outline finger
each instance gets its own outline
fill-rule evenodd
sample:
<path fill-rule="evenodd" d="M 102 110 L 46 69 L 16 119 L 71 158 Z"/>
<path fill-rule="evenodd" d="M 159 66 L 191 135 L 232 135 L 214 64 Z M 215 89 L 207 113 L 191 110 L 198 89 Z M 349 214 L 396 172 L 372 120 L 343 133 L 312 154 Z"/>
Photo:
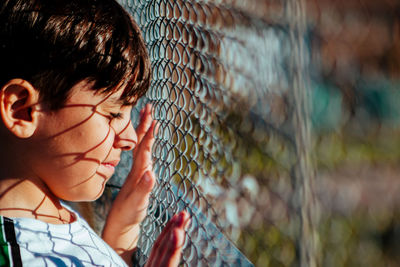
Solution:
<path fill-rule="evenodd" d="M 144 110 L 144 109 L 143 107 L 140 111 L 139 116 L 139 123 L 141 121 L 143 116 Z"/>
<path fill-rule="evenodd" d="M 165 250 L 161 250 L 164 251 L 164 252 L 161 259 L 161 265 L 159 266 L 176 266 L 180 263 L 181 255 L 183 247 L 185 240 L 185 230 L 187 230 L 191 222 L 189 215 L 186 213 L 184 218 L 184 222 L 172 231 L 171 236 L 171 243 L 167 246 L 171 249 Z"/>
<path fill-rule="evenodd" d="M 175 228 L 171 231 L 168 242 L 168 246 L 167 248 L 162 255 L 159 263 L 158 266 L 173 267 L 178 266 L 178 265 L 180 261 L 182 249 L 184 241 L 185 233 L 183 229 L 179 228 Z"/>
<path fill-rule="evenodd" d="M 168 233 L 170 230 L 172 226 L 176 223 L 177 215 L 174 215 L 173 217 L 167 224 L 164 228 L 163 230 L 158 237 L 153 246 L 149 257 L 146 264 L 146 267 L 153 266 L 155 266 L 155 263 L 160 256 L 160 254 L 159 250 L 160 244 L 167 232 Z"/>
<path fill-rule="evenodd" d="M 138 146 L 136 147 L 139 149 L 135 149 L 134 151 L 136 154 L 139 150 L 140 152 L 140 146 L 145 147 L 146 147 L 149 141 L 153 141 L 151 139 L 155 138 L 154 137 L 155 130 L 156 128 L 157 122 L 153 120 L 152 119 L 149 126 L 148 126 L 146 131 L 142 137 L 140 142 L 138 142 Z M 150 148 L 149 150 L 151 150 Z"/>
<path fill-rule="evenodd" d="M 150 194 L 155 184 L 155 177 L 153 171 L 149 171 L 144 174 L 136 185 L 133 189 L 129 188 L 124 184 L 116 198 L 114 202 L 115 205 L 119 204 L 121 210 L 125 210 L 124 215 L 118 219 L 122 224 L 130 225 L 140 223 L 145 217 L 147 213 L 147 209 L 149 201 Z"/>
<path fill-rule="evenodd" d="M 136 130 L 138 141 L 138 143 L 140 143 L 143 137 L 144 137 L 150 126 L 152 121 L 151 112 L 151 106 L 150 104 L 146 104 L 146 106 L 141 110 L 140 121 L 138 126 Z"/>
<path fill-rule="evenodd" d="M 156 263 L 158 259 L 160 259 L 161 252 L 159 251 L 160 245 L 163 241 L 165 237 L 170 231 L 170 229 L 174 227 L 174 226 L 180 218 L 178 214 L 175 214 L 168 222 L 158 237 L 153 246 L 151 252 L 150 256 L 147 262 L 146 266 L 155 266 L 155 261 Z"/>
<path fill-rule="evenodd" d="M 143 137 L 142 135 L 140 142 L 137 143 L 137 145 L 133 151 L 133 156 L 135 160 L 137 156 L 140 153 L 142 149 L 148 147 L 148 150 L 151 151 L 151 145 L 149 148 L 148 145 L 150 141 L 152 146 L 153 142 L 154 143 L 152 139 L 154 139 L 154 135 L 156 126 L 157 125 L 156 121 L 152 120 L 149 127 L 148 127 L 146 132 L 145 133 Z"/>
<path fill-rule="evenodd" d="M 148 261 L 149 266 L 160 266 L 161 263 L 167 261 L 167 258 L 172 257 L 173 262 L 177 261 L 176 260 L 175 252 L 177 248 L 176 244 L 181 244 L 182 234 L 178 232 L 181 230 L 184 236 L 184 230 L 187 226 L 189 221 L 190 221 L 188 213 L 186 211 L 182 211 L 171 219 L 161 233 L 154 244 L 150 257 Z M 172 247 L 172 250 L 165 252 L 165 251 Z M 178 251 L 176 255 L 181 255 Z M 181 229 L 176 232 L 177 229 Z M 178 264 L 179 262 L 179 256 L 178 258 Z"/>
<path fill-rule="evenodd" d="M 125 188 L 128 190 L 132 190 L 134 188 L 146 171 L 152 171 L 152 162 L 151 153 L 154 142 L 153 129 L 154 131 L 154 122 L 147 132 L 141 143 L 137 145 L 135 149 L 134 148 L 133 163 L 130 172 L 125 180 L 121 190 Z"/>
<path fill-rule="evenodd" d="M 183 224 L 178 225 L 174 228 L 172 230 L 169 237 L 169 241 L 166 245 L 168 249 L 161 249 L 162 253 L 160 260 L 159 266 L 170 266 L 168 267 L 177 266 L 180 262 L 181 255 L 185 239 L 185 231 L 190 223 L 190 219 L 186 213 L 185 215 Z"/>
<path fill-rule="evenodd" d="M 157 256 L 159 254 L 158 251 L 158 249 L 162 243 L 165 237 L 165 235 L 166 237 L 174 226 L 175 228 L 177 224 L 180 224 L 181 217 L 177 214 L 178 215 L 174 215 L 170 221 L 165 226 L 155 242 L 152 249 L 153 252 L 156 252 Z"/>
<path fill-rule="evenodd" d="M 156 121 L 153 121 L 146 134 L 138 145 L 135 149 L 134 154 L 134 160 L 131 172 L 128 176 L 126 182 L 133 186 L 137 183 L 137 179 L 143 175 L 147 171 L 152 169 L 152 158 L 151 154 L 153 145 L 155 140 L 154 139 L 154 134 L 153 134 Z"/>
<path fill-rule="evenodd" d="M 144 206 L 140 203 L 144 203 L 145 198 L 147 203 L 147 201 L 149 196 L 155 184 L 155 179 L 153 171 L 146 171 L 142 176 L 141 178 L 135 187 L 134 190 L 130 190 L 127 201 L 132 204 L 133 207 L 140 206 L 138 207 L 142 207 Z"/>

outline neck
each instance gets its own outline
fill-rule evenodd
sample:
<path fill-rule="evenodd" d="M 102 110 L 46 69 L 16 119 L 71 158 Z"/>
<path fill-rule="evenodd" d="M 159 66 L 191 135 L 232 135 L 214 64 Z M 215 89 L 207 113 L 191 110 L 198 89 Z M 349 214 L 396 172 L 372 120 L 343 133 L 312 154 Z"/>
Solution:
<path fill-rule="evenodd" d="M 74 219 L 73 215 L 65 208 L 60 204 L 60 200 L 50 192 L 46 186 L 43 183 L 35 181 L 35 179 L 23 178 L 11 178 L 8 177 L 0 179 L 0 215 L 8 217 L 17 217 L 34 218 L 48 223 L 59 224 L 71 223 Z"/>

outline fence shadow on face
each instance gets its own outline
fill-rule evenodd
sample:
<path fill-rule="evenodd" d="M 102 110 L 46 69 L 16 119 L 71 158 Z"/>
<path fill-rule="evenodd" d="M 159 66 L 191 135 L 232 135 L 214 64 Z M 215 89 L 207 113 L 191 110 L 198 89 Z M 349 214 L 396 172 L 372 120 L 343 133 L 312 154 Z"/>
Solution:
<path fill-rule="evenodd" d="M 107 159 L 114 148 L 113 140 L 126 130 L 130 125 L 131 121 L 127 120 L 126 124 L 124 123 L 117 128 L 112 125 L 114 118 L 99 111 L 99 105 L 105 101 L 110 96 L 106 96 L 104 100 L 95 105 L 83 104 L 69 104 L 65 105 L 60 109 L 82 109 L 84 115 L 71 125 L 67 125 L 66 128 L 56 132 L 46 137 L 42 140 L 35 140 L 38 142 L 47 141 L 52 139 L 61 138 L 71 132 L 76 131 L 97 116 L 97 120 L 100 117 L 107 126 L 103 130 L 103 137 L 96 141 L 88 148 L 82 151 L 75 151 L 53 155 L 53 158 L 67 163 L 60 167 L 60 171 L 65 171 L 81 163 L 90 163 L 93 171 L 80 179 L 78 183 L 74 184 L 71 188 L 66 188 L 66 190 L 71 190 L 88 182 L 96 176 L 101 178 L 101 185 L 99 191 L 95 197 L 98 198 L 103 192 L 107 181 L 110 177 L 110 174 L 103 173 L 99 168 L 103 162 Z M 0 211 L 10 214 L 15 213 L 20 215 L 16 217 L 29 217 L 45 221 L 51 219 L 60 221 L 60 223 L 67 223 L 67 221 L 60 216 L 49 214 L 45 212 L 41 212 L 43 205 L 46 201 L 57 203 L 56 197 L 52 194 L 51 189 L 47 188 L 40 177 L 23 177 L 1 191 L 0 197 L 0 201 L 9 195 L 11 195 L 20 189 L 25 180 L 30 180 L 39 188 L 44 187 L 43 192 L 43 197 L 34 208 L 28 209 L 22 206 L 9 206 L 0 208 Z M 104 150 L 100 157 L 91 156 L 91 152 L 103 146 L 108 139 L 112 139 L 108 146 Z M 19 174 L 3 171 L 3 175 L 13 177 Z M 134 140 L 124 138 L 123 141 L 135 143 Z M 113 157 L 118 153 L 118 159 L 114 158 L 114 160 L 119 160 L 120 152 L 119 150 Z M 59 112 L 55 111 L 41 110 L 40 112 Z M 81 133 L 84 139 L 86 133 L 84 131 Z M 98 129 L 88 129 L 91 131 L 98 131 Z"/>

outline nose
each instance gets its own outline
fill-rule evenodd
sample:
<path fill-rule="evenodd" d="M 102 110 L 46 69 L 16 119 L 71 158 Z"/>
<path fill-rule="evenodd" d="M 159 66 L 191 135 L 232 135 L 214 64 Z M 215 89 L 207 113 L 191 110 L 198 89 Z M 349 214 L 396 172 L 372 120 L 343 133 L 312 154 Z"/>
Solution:
<path fill-rule="evenodd" d="M 119 148 L 123 150 L 131 150 L 136 146 L 137 142 L 137 135 L 135 130 L 130 120 L 129 120 L 126 126 L 120 131 L 115 133 L 114 148 Z"/>

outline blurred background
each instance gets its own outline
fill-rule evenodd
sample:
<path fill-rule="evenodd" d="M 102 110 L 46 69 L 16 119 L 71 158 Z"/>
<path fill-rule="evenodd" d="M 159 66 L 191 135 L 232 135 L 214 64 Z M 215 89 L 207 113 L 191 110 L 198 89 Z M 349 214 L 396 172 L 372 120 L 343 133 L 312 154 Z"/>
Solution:
<path fill-rule="evenodd" d="M 182 266 L 400 266 L 400 166 L 400 91 L 400 2 L 396 0 L 302 0 L 249 0 L 245 1 L 223 0 L 178 0 L 172 1 L 120 0 L 121 4 L 130 12 L 142 29 L 153 66 L 153 81 L 149 92 L 133 113 L 134 121 L 145 102 L 153 102 L 153 116 L 161 122 L 153 153 L 158 184 L 152 195 L 148 216 L 143 223 L 138 262 L 143 266 L 155 239 L 169 218 L 179 210 L 186 209 L 192 214 L 192 224 L 187 233 Z M 117 189 L 109 186 L 103 197 L 90 208 L 97 217 L 92 223 L 100 232 L 103 219 Z M 124 160 L 111 183 L 119 186 L 129 170 L 132 155 L 124 154 Z"/>
<path fill-rule="evenodd" d="M 396 1 L 306 1 L 307 27 L 310 32 L 310 41 L 309 46 L 311 59 L 310 70 L 312 96 L 313 154 L 316 173 L 316 191 L 321 209 L 321 214 L 318 229 L 320 244 L 322 266 L 399 266 L 399 205 L 399 121 L 400 35 L 400 2 Z"/>

